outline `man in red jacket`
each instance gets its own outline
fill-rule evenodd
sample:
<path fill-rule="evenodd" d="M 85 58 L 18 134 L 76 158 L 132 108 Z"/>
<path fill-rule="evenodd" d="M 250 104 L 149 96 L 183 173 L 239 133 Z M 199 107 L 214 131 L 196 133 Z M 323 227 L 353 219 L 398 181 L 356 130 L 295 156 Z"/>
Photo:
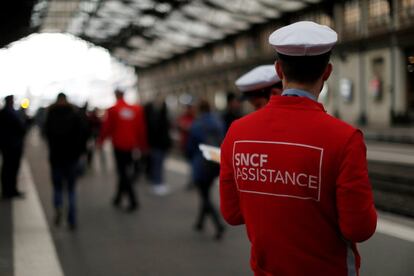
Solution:
<path fill-rule="evenodd" d="M 220 197 L 221 211 L 226 221 L 233 225 L 245 224 L 251 245 L 251 267 L 256 275 L 312 275 L 341 276 L 358 275 L 360 264 L 356 243 L 368 239 L 375 231 L 377 218 L 367 172 L 366 149 L 361 131 L 327 114 L 322 105 L 316 101 L 323 85 L 332 71 L 332 66 L 329 62 L 330 52 L 337 39 L 337 34 L 329 28 L 312 22 L 298 22 L 275 31 L 268 40 L 276 49 L 279 58 L 276 65 L 277 72 L 283 82 L 284 91 L 281 96 L 272 96 L 269 103 L 263 108 L 234 122 L 226 136 L 221 148 Z"/>
<path fill-rule="evenodd" d="M 122 90 L 116 89 L 115 94 L 117 101 L 115 105 L 108 109 L 104 119 L 99 140 L 97 144 L 101 146 L 106 137 L 111 137 L 114 151 L 118 176 L 118 186 L 116 194 L 113 200 L 114 206 L 120 206 L 123 195 L 127 195 L 129 199 L 129 204 L 128 211 L 133 211 L 139 206 L 132 186 L 133 174 L 133 150 L 138 149 L 144 152 L 148 149 L 147 143 L 146 128 L 143 107 L 136 105 L 130 105 L 125 102 L 123 98 L 124 94 Z"/>

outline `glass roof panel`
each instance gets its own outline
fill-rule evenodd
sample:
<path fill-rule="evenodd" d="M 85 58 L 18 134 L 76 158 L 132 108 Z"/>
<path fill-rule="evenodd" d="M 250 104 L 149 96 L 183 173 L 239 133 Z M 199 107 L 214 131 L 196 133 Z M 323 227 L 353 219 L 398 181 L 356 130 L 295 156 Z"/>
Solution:
<path fill-rule="evenodd" d="M 223 10 L 215 9 L 209 7 L 201 4 L 196 4 L 192 5 L 189 5 L 184 8 L 183 11 L 186 15 L 196 18 L 209 24 L 217 27 L 221 27 L 225 33 L 228 29 L 235 30 L 243 30 L 249 27 L 247 22 L 236 18 L 230 13 Z"/>
<path fill-rule="evenodd" d="M 84 38 L 91 42 L 104 46 L 111 50 L 124 60 L 138 61 L 147 64 L 156 63 L 179 53 L 183 53 L 211 42 L 224 39 L 226 36 L 246 30 L 253 24 L 265 22 L 281 17 L 284 12 L 293 12 L 306 6 L 318 3 L 323 0 L 158 0 L 44 0 L 40 0 L 33 11 L 33 22 L 42 26 L 42 30 L 66 31 Z M 138 51 L 129 51 L 134 48 Z"/>
<path fill-rule="evenodd" d="M 304 1 L 290 0 L 258 0 L 263 4 L 268 7 L 273 7 L 281 11 L 282 12 L 288 12 L 297 10 L 302 8 L 306 6 L 306 4 Z M 314 0 L 317 1 L 319 0 Z"/>

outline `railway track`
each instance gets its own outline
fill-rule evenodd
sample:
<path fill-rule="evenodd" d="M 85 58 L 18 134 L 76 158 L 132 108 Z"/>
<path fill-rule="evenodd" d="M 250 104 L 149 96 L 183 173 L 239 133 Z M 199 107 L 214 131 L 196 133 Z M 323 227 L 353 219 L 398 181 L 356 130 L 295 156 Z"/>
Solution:
<path fill-rule="evenodd" d="M 373 188 L 374 198 L 377 209 L 409 217 L 414 218 L 414 167 L 412 166 L 391 163 L 377 162 L 370 161 L 368 165 L 369 173 Z"/>

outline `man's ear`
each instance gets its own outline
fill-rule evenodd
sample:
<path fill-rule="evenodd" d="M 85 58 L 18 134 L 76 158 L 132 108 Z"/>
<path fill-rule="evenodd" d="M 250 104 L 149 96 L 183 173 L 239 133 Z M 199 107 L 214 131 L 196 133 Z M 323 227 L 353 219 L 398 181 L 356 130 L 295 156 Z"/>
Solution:
<path fill-rule="evenodd" d="M 283 72 L 281 66 L 281 62 L 279 61 L 275 61 L 275 66 L 277 74 L 282 81 L 284 78 Z"/>
<path fill-rule="evenodd" d="M 323 74 L 323 81 L 326 81 L 330 76 L 332 72 L 333 68 L 332 64 L 331 63 L 327 63 L 329 64 L 327 65 Z"/>

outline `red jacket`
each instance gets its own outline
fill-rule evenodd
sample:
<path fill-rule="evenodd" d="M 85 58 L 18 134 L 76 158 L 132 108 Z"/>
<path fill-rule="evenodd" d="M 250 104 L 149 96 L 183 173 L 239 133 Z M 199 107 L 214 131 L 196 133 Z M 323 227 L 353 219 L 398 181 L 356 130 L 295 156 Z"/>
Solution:
<path fill-rule="evenodd" d="M 233 123 L 221 147 L 220 195 L 221 211 L 226 221 L 232 225 L 245 224 L 251 245 L 251 266 L 256 275 L 326 275 L 345 276 L 358 274 L 360 260 L 355 243 L 368 239 L 375 231 L 377 218 L 367 171 L 366 150 L 361 131 L 325 113 L 322 105 L 307 98 L 299 97 L 273 96 L 267 106 Z"/>
<path fill-rule="evenodd" d="M 108 136 L 112 138 L 112 142 L 115 149 L 124 150 L 130 150 L 137 148 L 146 151 L 148 147 L 147 142 L 147 138 L 145 120 L 143 109 L 141 106 L 128 104 L 123 100 L 118 100 L 115 105 L 108 109 L 105 116 L 102 127 L 99 142 L 100 144 Z"/>

